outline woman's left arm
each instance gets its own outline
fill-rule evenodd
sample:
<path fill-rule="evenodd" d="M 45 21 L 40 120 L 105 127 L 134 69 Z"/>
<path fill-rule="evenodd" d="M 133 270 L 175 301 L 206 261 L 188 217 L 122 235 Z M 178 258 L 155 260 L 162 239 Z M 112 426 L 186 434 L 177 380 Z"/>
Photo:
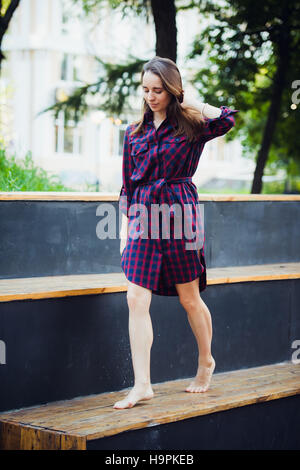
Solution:
<path fill-rule="evenodd" d="M 235 124 L 234 113 L 240 112 L 237 110 L 231 109 L 225 106 L 217 107 L 211 105 L 207 103 L 203 103 L 198 101 L 188 101 L 184 98 L 182 105 L 183 107 L 188 106 L 192 106 L 200 111 L 201 114 L 205 121 L 205 124 L 202 131 L 200 136 L 202 141 L 206 142 L 216 137 L 223 135 L 229 131 Z"/>
<path fill-rule="evenodd" d="M 191 103 L 191 105 L 198 109 L 201 113 L 203 118 L 208 118 L 208 119 L 221 117 L 220 116 L 221 114 L 221 109 L 217 107 L 211 105 L 207 103 L 197 102 L 193 102 L 195 103 Z"/>
<path fill-rule="evenodd" d="M 188 102 L 184 95 L 183 98 L 183 103 L 181 104 L 183 107 L 188 106 L 190 105 L 199 110 L 202 115 L 203 118 L 207 118 L 209 119 L 216 118 L 220 117 L 221 113 L 221 108 L 216 107 L 211 105 L 207 103 L 200 102 L 195 100 L 189 100 Z"/>

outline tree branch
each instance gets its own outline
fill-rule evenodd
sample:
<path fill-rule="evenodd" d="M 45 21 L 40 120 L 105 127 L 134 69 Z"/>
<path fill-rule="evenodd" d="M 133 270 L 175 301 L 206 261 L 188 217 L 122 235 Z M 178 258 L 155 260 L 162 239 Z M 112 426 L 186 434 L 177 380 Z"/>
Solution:
<path fill-rule="evenodd" d="M 11 0 L 11 1 L 5 13 L 4 17 L 2 17 L 1 21 L 4 28 L 4 33 L 8 27 L 10 21 L 15 11 L 19 5 L 20 1 L 21 0 Z"/>

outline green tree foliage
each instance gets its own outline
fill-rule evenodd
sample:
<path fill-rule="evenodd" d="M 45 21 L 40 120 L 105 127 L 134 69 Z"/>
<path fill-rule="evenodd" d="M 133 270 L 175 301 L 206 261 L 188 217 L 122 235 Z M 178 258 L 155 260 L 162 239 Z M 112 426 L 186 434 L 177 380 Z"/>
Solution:
<path fill-rule="evenodd" d="M 98 57 L 94 57 L 99 64 L 99 78 L 96 83 L 84 84 L 68 96 L 64 102 L 57 101 L 42 112 L 53 111 L 56 117 L 62 109 L 66 120 L 71 118 L 78 122 L 78 118 L 94 107 L 89 104 L 89 98 L 95 96 L 99 98 L 97 108 L 106 111 L 115 116 L 119 116 L 124 108 L 128 103 L 128 98 L 133 95 L 140 84 L 140 74 L 142 67 L 150 58 L 143 60 L 130 55 L 123 64 L 114 64 L 106 63 Z M 176 17 L 175 0 L 141 0 L 73 0 L 74 4 L 80 5 L 87 17 L 97 15 L 101 20 L 101 11 L 108 4 L 111 8 L 121 10 L 123 17 L 131 11 L 137 15 L 144 15 L 148 21 L 151 13 L 154 20 L 156 36 L 156 55 L 168 57 L 176 61 L 177 41 Z"/>
<path fill-rule="evenodd" d="M 199 15 L 210 19 L 210 24 L 194 41 L 191 53 L 186 59 L 193 61 L 193 67 L 197 67 L 197 58 L 205 54 L 207 66 L 199 67 L 194 79 L 194 83 L 203 99 L 217 106 L 225 104 L 241 111 L 237 117 L 238 126 L 227 136 L 229 140 L 235 137 L 237 131 L 242 140 L 245 156 L 256 158 L 256 168 L 251 193 L 258 193 L 262 191 L 262 177 L 265 170 L 272 171 L 279 167 L 285 166 L 290 176 L 299 173 L 299 134 L 296 129 L 299 125 L 299 109 L 292 108 L 292 83 L 300 77 L 299 51 L 300 39 L 300 0 L 281 2 L 277 0 L 266 0 L 262 2 L 258 0 L 182 1 L 176 1 L 176 11 L 192 8 L 197 9 Z M 128 103 L 127 98 L 134 93 L 140 82 L 139 74 L 143 61 L 131 56 L 125 64 L 105 64 L 99 59 L 102 64 L 99 81 L 94 84 L 85 84 L 63 103 L 57 103 L 50 108 L 58 114 L 59 110 L 72 111 L 76 121 L 78 114 L 86 112 L 89 107 L 86 100 L 87 95 L 92 93 L 101 95 L 98 108 L 119 115 Z M 125 15 L 129 8 L 137 12 L 149 12 L 149 6 L 153 16 L 157 38 L 164 27 L 165 15 L 169 13 L 165 8 L 166 2 L 134 0 L 108 0 L 112 7 L 121 9 Z M 81 3 L 87 15 L 98 13 L 105 2 L 104 0 L 72 0 L 76 3 Z M 157 45 L 156 54 L 172 58 L 171 53 L 159 54 Z M 176 34 L 171 40 L 176 50 Z M 174 13 L 170 12 L 169 22 L 173 21 Z M 160 39 L 159 44 L 165 43 Z"/>
<path fill-rule="evenodd" d="M 234 102 L 235 106 L 243 112 L 239 117 L 239 127 L 244 129 L 244 146 L 246 154 L 257 152 L 255 173 L 251 193 L 261 193 L 263 173 L 269 158 L 272 164 L 277 157 L 279 165 L 285 164 L 292 158 L 296 163 L 293 167 L 293 171 L 300 165 L 299 136 L 296 130 L 299 125 L 299 109 L 292 109 L 292 84 L 300 75 L 299 53 L 300 45 L 300 0 L 292 0 L 283 3 L 276 0 L 266 0 L 262 2 L 258 0 L 225 0 L 221 3 L 206 1 L 199 2 L 199 11 L 206 16 L 213 15 L 214 20 L 194 42 L 193 50 L 189 57 L 194 59 L 203 53 L 207 53 L 208 65 L 196 74 L 194 83 L 206 100 L 220 104 Z"/>
<path fill-rule="evenodd" d="M 70 119 L 74 119 L 77 123 L 79 118 L 89 110 L 94 108 L 106 111 L 116 116 L 120 115 L 129 97 L 133 95 L 140 84 L 140 74 L 143 64 L 147 62 L 130 56 L 126 64 L 114 64 L 106 63 L 99 58 L 96 58 L 100 66 L 99 78 L 96 83 L 89 84 L 85 84 L 75 90 L 65 101 L 57 102 L 41 112 L 40 114 L 51 110 L 57 118 L 60 111 L 63 110 L 66 123 Z M 99 101 L 97 105 L 93 105 L 89 104 L 89 98 L 95 96 Z"/>
<path fill-rule="evenodd" d="M 94 15 L 95 13 L 99 14 L 99 8 L 108 4 L 109 4 L 112 9 L 118 9 L 122 12 L 124 16 L 132 11 L 139 15 L 145 15 L 148 19 L 150 14 L 151 6 L 151 0 L 73 0 L 73 2 L 81 5 L 86 15 Z"/>

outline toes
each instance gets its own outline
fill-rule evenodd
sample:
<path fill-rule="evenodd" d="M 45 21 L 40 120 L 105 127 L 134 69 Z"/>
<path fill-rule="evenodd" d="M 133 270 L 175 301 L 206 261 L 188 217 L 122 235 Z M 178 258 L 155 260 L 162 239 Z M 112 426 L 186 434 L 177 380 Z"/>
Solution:
<path fill-rule="evenodd" d="M 195 387 L 190 387 L 186 389 L 187 392 L 194 393 L 196 391 Z"/>
<path fill-rule="evenodd" d="M 118 403 L 116 403 L 113 407 L 113 408 L 118 409 L 132 408 L 134 406 L 133 403 L 129 402 L 124 404 L 125 403 L 120 402 Z"/>
<path fill-rule="evenodd" d="M 116 402 L 113 407 L 113 408 L 120 409 L 122 408 L 122 403 L 120 402 Z"/>
<path fill-rule="evenodd" d="M 191 385 L 189 387 L 185 389 L 186 392 L 197 393 L 206 392 L 208 388 L 203 386 L 199 386 Z"/>

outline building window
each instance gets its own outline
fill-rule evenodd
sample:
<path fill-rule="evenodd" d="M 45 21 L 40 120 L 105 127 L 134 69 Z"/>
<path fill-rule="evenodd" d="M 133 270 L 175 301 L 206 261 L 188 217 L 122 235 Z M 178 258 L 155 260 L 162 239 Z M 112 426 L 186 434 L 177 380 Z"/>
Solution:
<path fill-rule="evenodd" d="M 60 112 L 58 119 L 55 120 L 55 152 L 60 153 L 82 155 L 82 123 L 79 122 L 76 126 L 74 121 L 68 121 L 65 125 L 64 120 L 64 113 Z"/>
<path fill-rule="evenodd" d="M 117 136 L 116 141 L 116 155 L 121 156 L 123 155 L 123 151 L 124 139 L 125 132 L 128 125 L 128 124 L 123 122 L 122 124 L 115 126 Z"/>
<path fill-rule="evenodd" d="M 83 65 L 80 57 L 72 54 L 63 53 L 63 58 L 61 64 L 61 80 L 71 82 L 75 82 L 80 80 L 80 70 L 82 70 Z"/>

